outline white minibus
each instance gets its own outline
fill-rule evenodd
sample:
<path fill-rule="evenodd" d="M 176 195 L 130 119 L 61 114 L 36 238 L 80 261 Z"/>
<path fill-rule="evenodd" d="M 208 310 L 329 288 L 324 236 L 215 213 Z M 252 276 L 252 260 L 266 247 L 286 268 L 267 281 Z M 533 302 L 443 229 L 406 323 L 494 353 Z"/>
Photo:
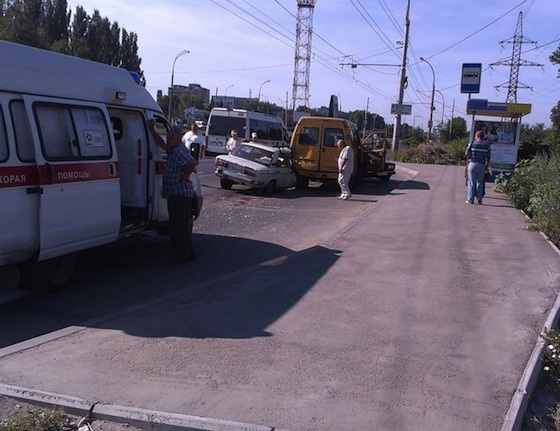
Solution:
<path fill-rule="evenodd" d="M 259 143 L 275 147 L 282 147 L 289 146 L 287 130 L 284 125 L 282 119 L 274 115 L 240 109 L 220 108 L 213 108 L 210 114 L 206 130 L 206 153 L 214 155 L 223 154 L 227 154 L 225 144 L 230 135 L 231 130 L 235 129 L 242 140 L 249 140 L 253 132 L 257 133 Z"/>

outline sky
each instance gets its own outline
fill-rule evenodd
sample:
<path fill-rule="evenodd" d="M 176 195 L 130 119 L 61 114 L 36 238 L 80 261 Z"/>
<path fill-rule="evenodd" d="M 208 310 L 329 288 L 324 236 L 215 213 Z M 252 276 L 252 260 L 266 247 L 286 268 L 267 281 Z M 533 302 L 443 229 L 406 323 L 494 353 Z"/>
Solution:
<path fill-rule="evenodd" d="M 175 85 L 198 84 L 210 90 L 210 94 L 240 97 L 257 97 L 278 105 L 291 107 L 294 77 L 295 37 L 298 7 L 295 0 L 67 0 L 72 12 L 80 4 L 90 16 L 97 9 L 101 16 L 138 35 L 139 53 L 149 92 L 155 97 L 159 89 L 166 95 L 173 75 Z M 459 116 L 471 121 L 465 110 L 469 95 L 460 92 L 462 65 L 466 63 L 482 63 L 481 92 L 470 97 L 505 103 L 510 79 L 513 40 L 521 15 L 523 36 L 521 59 L 526 66 L 519 67 L 517 103 L 532 103 L 532 112 L 523 118 L 525 124 L 543 123 L 550 127 L 550 111 L 560 100 L 559 65 L 551 65 L 549 55 L 560 47 L 560 8 L 555 0 L 410 0 L 410 21 L 406 76 L 408 83 L 402 103 L 413 105 L 411 115 L 403 117 L 402 122 L 427 129 L 432 89 L 435 75 L 434 124 Z M 387 123 L 392 123 L 391 104 L 397 103 L 399 91 L 399 66 L 402 61 L 407 0 L 316 0 L 313 15 L 312 49 L 309 80 L 310 107 L 328 106 L 330 94 L 337 94 L 342 111 L 365 110 L 383 116 Z M 190 53 L 176 57 L 184 49 Z"/>

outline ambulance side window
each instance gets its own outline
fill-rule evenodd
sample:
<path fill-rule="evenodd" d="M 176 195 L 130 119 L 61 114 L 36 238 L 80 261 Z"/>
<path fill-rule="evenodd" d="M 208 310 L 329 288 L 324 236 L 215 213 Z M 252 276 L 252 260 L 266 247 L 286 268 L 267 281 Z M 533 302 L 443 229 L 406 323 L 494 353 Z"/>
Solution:
<path fill-rule="evenodd" d="M 35 156 L 33 140 L 27 115 L 25 109 L 23 101 L 12 101 L 10 104 L 10 109 L 12 120 L 12 126 L 14 131 L 16 144 L 16 150 L 19 160 L 26 162 L 35 162 Z"/>
<path fill-rule="evenodd" d="M 67 160 L 109 158 L 111 154 L 111 145 L 107 126 L 104 115 L 99 109 L 87 107 L 79 107 L 48 104 L 36 104 L 34 108 L 38 124 L 38 129 L 43 152 L 47 160 Z"/>
<path fill-rule="evenodd" d="M 0 162 L 5 162 L 8 158 L 9 154 L 8 147 L 8 143 L 6 133 L 5 121 L 3 113 L 3 110 L 0 109 Z"/>
<path fill-rule="evenodd" d="M 58 160 L 67 159 L 71 159 L 78 155 L 77 141 L 73 130 L 69 109 L 51 105 L 40 105 L 35 107 L 36 116 L 38 121 L 39 134 L 44 154 L 47 160 L 52 159 Z"/>
<path fill-rule="evenodd" d="M 71 111 L 76 126 L 80 149 L 80 155 L 83 157 L 107 158 L 111 157 L 111 142 L 109 137 L 108 128 L 103 114 L 101 110 L 90 108 L 73 108 Z"/>

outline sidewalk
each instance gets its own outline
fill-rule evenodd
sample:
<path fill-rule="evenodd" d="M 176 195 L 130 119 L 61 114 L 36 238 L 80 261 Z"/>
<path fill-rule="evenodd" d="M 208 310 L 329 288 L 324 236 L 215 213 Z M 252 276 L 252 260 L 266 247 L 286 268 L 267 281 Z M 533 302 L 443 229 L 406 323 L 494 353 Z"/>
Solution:
<path fill-rule="evenodd" d="M 559 286 L 560 258 L 538 232 L 529 231 L 525 217 L 489 186 L 483 205 L 465 205 L 464 168 L 451 166 L 406 165 L 419 174 L 373 203 L 361 203 L 359 189 L 350 201 L 337 201 L 332 205 L 365 205 L 362 214 L 330 240 L 295 255 L 236 273 L 226 280 L 216 280 L 193 286 L 129 314 L 89 324 L 17 353 L 0 354 L 0 383 L 117 406 L 205 418 L 212 423 L 254 424 L 251 429 L 320 430 L 499 430 L 536 344 L 538 334 L 554 306 Z"/>

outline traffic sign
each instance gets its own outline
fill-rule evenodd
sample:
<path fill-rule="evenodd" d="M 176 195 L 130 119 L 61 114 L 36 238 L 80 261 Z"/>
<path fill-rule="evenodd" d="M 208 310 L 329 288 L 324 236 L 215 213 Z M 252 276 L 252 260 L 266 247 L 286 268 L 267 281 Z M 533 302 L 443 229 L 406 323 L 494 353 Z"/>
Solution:
<path fill-rule="evenodd" d="M 461 93 L 480 93 L 480 86 L 482 67 L 482 63 L 464 63 L 462 69 L 461 89 Z"/>
<path fill-rule="evenodd" d="M 391 104 L 391 114 L 394 115 L 411 115 L 412 105 L 408 104 Z"/>

